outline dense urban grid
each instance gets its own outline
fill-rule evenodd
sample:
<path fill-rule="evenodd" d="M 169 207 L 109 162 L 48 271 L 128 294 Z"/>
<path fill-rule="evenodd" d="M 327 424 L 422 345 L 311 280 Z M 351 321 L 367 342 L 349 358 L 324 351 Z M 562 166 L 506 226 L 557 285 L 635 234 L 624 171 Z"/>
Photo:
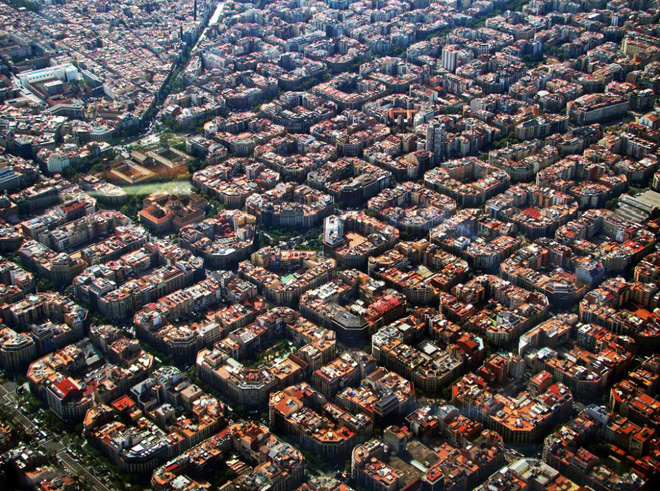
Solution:
<path fill-rule="evenodd" d="M 0 11 L 0 489 L 179 491 L 635 491 L 660 487 L 660 160 L 660 2 L 653 0 L 2 0 Z"/>

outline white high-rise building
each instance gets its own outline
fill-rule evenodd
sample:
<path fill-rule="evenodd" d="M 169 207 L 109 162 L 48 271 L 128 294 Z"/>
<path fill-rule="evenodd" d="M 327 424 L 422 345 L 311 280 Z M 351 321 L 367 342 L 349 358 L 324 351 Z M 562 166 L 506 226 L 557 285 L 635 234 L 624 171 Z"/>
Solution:
<path fill-rule="evenodd" d="M 344 222 L 342 218 L 333 214 L 332 216 L 326 217 L 324 221 L 324 243 L 331 248 L 337 247 L 343 243 Z"/>
<path fill-rule="evenodd" d="M 447 70 L 453 73 L 456 70 L 460 53 L 458 46 L 452 45 L 445 45 L 442 50 L 442 66 Z"/>

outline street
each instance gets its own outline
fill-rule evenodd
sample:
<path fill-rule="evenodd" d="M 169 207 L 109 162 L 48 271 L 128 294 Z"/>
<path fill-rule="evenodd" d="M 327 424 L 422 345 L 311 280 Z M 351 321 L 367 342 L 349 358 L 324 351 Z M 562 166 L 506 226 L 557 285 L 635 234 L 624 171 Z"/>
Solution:
<path fill-rule="evenodd" d="M 70 470 L 72 474 L 78 474 L 86 481 L 92 484 L 94 490 L 107 491 L 112 491 L 82 465 L 67 453 L 67 449 L 61 442 L 50 435 L 47 428 L 38 428 L 33 421 L 27 417 L 17 408 L 15 396 L 15 392 L 17 385 L 11 382 L 7 382 L 4 384 L 0 385 L 0 400 L 11 414 L 14 420 L 19 423 L 27 433 L 37 436 L 43 431 L 47 434 L 47 438 L 39 440 L 37 446 L 45 452 L 54 451 L 64 465 Z"/>

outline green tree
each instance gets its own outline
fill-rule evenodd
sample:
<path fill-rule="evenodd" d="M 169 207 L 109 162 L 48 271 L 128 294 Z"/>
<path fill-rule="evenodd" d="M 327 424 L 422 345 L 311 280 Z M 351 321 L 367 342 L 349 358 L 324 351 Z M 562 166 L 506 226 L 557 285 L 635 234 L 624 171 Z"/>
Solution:
<path fill-rule="evenodd" d="M 45 292 L 52 291 L 57 289 L 51 280 L 42 277 L 37 280 L 36 284 L 36 288 L 37 292 Z"/>

